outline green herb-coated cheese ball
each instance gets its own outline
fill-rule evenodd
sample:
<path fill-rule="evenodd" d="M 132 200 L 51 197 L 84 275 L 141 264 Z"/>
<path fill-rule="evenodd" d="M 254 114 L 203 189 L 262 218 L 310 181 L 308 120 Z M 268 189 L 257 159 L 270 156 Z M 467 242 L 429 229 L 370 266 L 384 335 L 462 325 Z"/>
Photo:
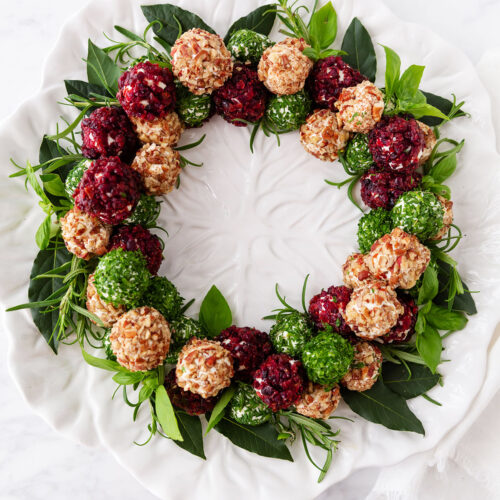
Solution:
<path fill-rule="evenodd" d="M 102 346 L 105 352 L 106 358 L 107 359 L 112 361 L 116 361 L 117 359 L 111 348 L 111 342 L 109 337 L 111 330 L 107 330 L 103 338 L 102 342 Z"/>
<path fill-rule="evenodd" d="M 140 251 L 131 252 L 123 250 L 122 247 L 109 252 L 101 258 L 97 266 L 94 277 L 94 285 L 101 299 L 116 306 L 123 305 L 130 308 L 136 307 L 139 303 L 148 286 L 151 274 L 148 270 L 146 260 Z"/>
<path fill-rule="evenodd" d="M 132 213 L 124 222 L 126 224 L 136 225 L 137 224 L 147 228 L 155 225 L 161 210 L 160 202 L 156 200 L 155 196 L 150 196 L 145 194 L 141 194 L 138 204 Z"/>
<path fill-rule="evenodd" d="M 383 208 L 377 208 L 367 213 L 359 219 L 357 235 L 359 248 L 362 254 L 369 252 L 373 243 L 386 234 L 390 233 L 393 230 L 391 213 Z"/>
<path fill-rule="evenodd" d="M 267 36 L 247 29 L 242 29 L 233 33 L 230 38 L 227 47 L 235 59 L 241 62 L 249 64 L 257 64 L 266 49 L 275 44 Z"/>
<path fill-rule="evenodd" d="M 309 379 L 327 387 L 331 387 L 343 377 L 349 368 L 354 356 L 353 348 L 350 343 L 337 333 L 322 332 L 308 342 L 305 346 L 302 355 L 302 361 L 307 373 Z"/>
<path fill-rule="evenodd" d="M 391 213 L 394 227 L 398 227 L 410 234 L 417 236 L 420 240 L 424 241 L 437 234 L 443 225 L 444 210 L 443 206 L 433 193 L 424 191 L 409 191 L 400 196 L 393 208 Z"/>
<path fill-rule="evenodd" d="M 68 197 L 73 202 L 73 194 L 75 190 L 83 176 L 84 172 L 87 170 L 91 163 L 89 160 L 82 160 L 73 167 L 68 174 L 65 181 L 65 190 Z"/>
<path fill-rule="evenodd" d="M 271 409 L 259 398 L 252 386 L 240 383 L 230 403 L 229 410 L 229 417 L 241 424 L 255 426 L 262 424 L 270 420 L 272 413 Z"/>
<path fill-rule="evenodd" d="M 203 95 L 196 95 L 190 92 L 179 82 L 176 85 L 177 90 L 176 109 L 177 113 L 183 122 L 188 127 L 199 127 L 211 116 L 212 104 L 211 96 L 207 94 Z"/>
<path fill-rule="evenodd" d="M 177 290 L 174 284 L 165 277 L 154 276 L 150 279 L 148 287 L 141 300 L 141 305 L 149 306 L 158 310 L 165 318 L 169 322 L 179 318 L 183 302 L 183 299 Z"/>
<path fill-rule="evenodd" d="M 269 99 L 266 111 L 266 118 L 280 131 L 285 132 L 299 129 L 301 125 L 305 122 L 311 108 L 311 100 L 305 91 L 303 90 L 295 94 L 287 95 L 273 96 Z"/>
<path fill-rule="evenodd" d="M 350 171 L 354 173 L 362 173 L 369 169 L 373 165 L 374 161 L 369 149 L 368 136 L 369 135 L 357 133 L 348 144 L 346 149 L 345 158 Z"/>
<path fill-rule="evenodd" d="M 170 322 L 171 340 L 169 352 L 167 356 L 166 361 L 171 364 L 176 364 L 177 362 L 178 356 L 183 346 L 193 337 L 197 337 L 199 338 L 204 336 L 203 330 L 199 322 L 193 319 L 183 316 L 175 320 Z"/>
<path fill-rule="evenodd" d="M 285 315 L 279 317 L 276 322 L 272 327 L 269 334 L 272 343 L 276 351 L 280 353 L 285 353 L 291 356 L 296 357 L 300 356 L 306 343 L 312 337 L 313 332 L 305 316 L 297 311 L 292 313 Z"/>

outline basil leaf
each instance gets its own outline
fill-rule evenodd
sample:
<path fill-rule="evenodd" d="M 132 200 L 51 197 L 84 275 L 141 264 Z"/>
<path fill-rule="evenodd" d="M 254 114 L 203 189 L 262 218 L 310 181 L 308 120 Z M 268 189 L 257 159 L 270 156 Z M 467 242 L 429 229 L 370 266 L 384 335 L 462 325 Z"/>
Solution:
<path fill-rule="evenodd" d="M 144 372 L 118 372 L 112 377 L 115 382 L 121 385 L 132 385 L 142 381 L 145 376 Z"/>
<path fill-rule="evenodd" d="M 38 247 L 42 250 L 46 249 L 49 244 L 50 240 L 51 224 L 51 217 L 49 214 L 43 221 L 37 230 L 35 236 L 35 240 Z"/>
<path fill-rule="evenodd" d="M 429 191 L 430 191 L 443 197 L 450 201 L 451 197 L 451 190 L 448 186 L 440 184 L 434 184 L 430 186 L 429 187 Z"/>
<path fill-rule="evenodd" d="M 367 77 L 370 81 L 374 82 L 376 76 L 377 62 L 375 50 L 370 35 L 359 19 L 355 17 L 349 26 L 343 38 L 341 49 L 347 53 L 343 58 L 345 62 Z"/>
<path fill-rule="evenodd" d="M 423 278 L 422 284 L 419 290 L 418 299 L 418 304 L 420 305 L 426 302 L 430 301 L 437 295 L 439 288 L 439 283 L 436 269 L 431 262 L 427 267 L 424 273 Z"/>
<path fill-rule="evenodd" d="M 183 441 L 183 438 L 178 426 L 177 418 L 170 400 L 164 386 L 160 384 L 155 391 L 155 401 L 156 415 L 165 435 L 176 441 Z"/>
<path fill-rule="evenodd" d="M 314 12 L 310 21 L 309 30 L 311 38 L 316 41 L 315 47 L 319 48 L 320 50 L 327 49 L 335 40 L 337 32 L 337 14 L 331 2 L 329 2 L 318 10 Z"/>
<path fill-rule="evenodd" d="M 213 285 L 205 297 L 201 305 L 199 317 L 199 321 L 206 331 L 209 337 L 214 337 L 232 324 L 232 313 L 226 300 L 219 290 Z"/>
<path fill-rule="evenodd" d="M 410 374 L 404 364 L 383 363 L 382 371 L 384 384 L 392 391 L 402 396 L 406 399 L 410 399 L 418 396 L 424 394 L 438 383 L 441 375 L 432 373 L 427 366 L 414 363 L 407 363 L 411 372 Z"/>
<path fill-rule="evenodd" d="M 50 240 L 51 248 L 39 251 L 35 259 L 31 270 L 28 294 L 30 303 L 44 302 L 63 286 L 62 280 L 58 278 L 34 279 L 39 275 L 50 271 L 72 261 L 72 256 L 60 242 L 57 247 L 54 240 Z M 55 336 L 54 332 L 56 328 L 59 315 L 58 308 L 45 312 L 46 306 L 36 308 L 31 308 L 31 314 L 34 322 L 41 334 L 53 351 L 57 354 L 58 344 L 58 340 Z"/>
<path fill-rule="evenodd" d="M 49 174 L 41 174 L 40 177 L 43 183 L 44 191 L 48 194 L 58 197 L 64 197 L 66 196 L 64 183 L 62 181 L 59 175 L 54 173 Z"/>
<path fill-rule="evenodd" d="M 125 373 L 130 374 L 129 370 L 117 363 L 117 362 L 101 358 L 95 357 L 91 355 L 82 349 L 82 355 L 87 364 L 102 369 L 109 371 L 116 372 L 121 372 Z"/>
<path fill-rule="evenodd" d="M 447 119 L 446 115 L 445 115 L 438 109 L 434 107 L 429 104 L 425 103 L 426 104 L 413 104 L 402 107 L 400 107 L 402 111 L 406 111 L 413 115 L 417 120 L 425 116 L 430 116 L 442 118 L 443 120 Z"/>
<path fill-rule="evenodd" d="M 179 7 L 169 4 L 161 4 L 159 5 L 145 5 L 141 6 L 142 11 L 149 23 L 160 20 L 161 26 L 156 22 L 153 26 L 154 32 L 171 46 L 175 43 L 179 33 L 179 23 L 182 33 L 194 28 L 200 28 L 215 34 L 215 31 L 209 26 L 197 15 Z"/>
<path fill-rule="evenodd" d="M 222 419 L 225 413 L 225 409 L 230 402 L 234 395 L 235 391 L 235 387 L 231 387 L 226 390 L 218 401 L 213 410 L 210 416 L 205 434 L 206 435 L 212 428 L 216 426 L 218 422 Z"/>
<path fill-rule="evenodd" d="M 103 86 L 90 84 L 87 82 L 79 80 L 65 80 L 65 86 L 66 90 L 69 95 L 76 95 L 83 98 L 90 99 L 93 93 L 99 95 L 113 97 Z"/>
<path fill-rule="evenodd" d="M 235 445 L 246 450 L 257 454 L 266 457 L 276 458 L 293 462 L 293 459 L 288 448 L 283 440 L 278 440 L 278 433 L 274 427 L 269 423 L 264 424 L 257 426 L 252 426 L 244 425 L 223 417 L 220 422 L 216 425 L 215 429 L 226 437 Z"/>
<path fill-rule="evenodd" d="M 368 420 L 394 430 L 414 432 L 424 435 L 425 432 L 421 422 L 411 411 L 408 406 L 404 397 L 392 391 L 384 385 L 380 378 L 370 390 L 361 392 L 352 391 L 342 388 L 341 391 L 344 400 L 354 412 Z"/>
<path fill-rule="evenodd" d="M 457 165 L 457 161 L 456 154 L 453 153 L 443 158 L 430 169 L 430 174 L 434 179 L 437 183 L 441 183 L 447 179 L 455 172 Z"/>
<path fill-rule="evenodd" d="M 443 114 L 447 116 L 453 108 L 453 102 L 447 99 L 432 93 L 422 91 L 425 96 L 428 104 L 429 104 L 440 110 Z M 430 126 L 435 126 L 441 124 L 444 120 L 437 117 L 427 116 L 429 117 L 424 117 L 420 120 Z M 466 114 L 464 111 L 460 110 L 455 114 L 455 117 L 465 116 Z"/>
<path fill-rule="evenodd" d="M 199 416 L 192 416 L 181 410 L 174 408 L 175 413 L 181 435 L 182 435 L 183 441 L 172 441 L 179 447 L 205 460 L 205 459 L 202 428 Z"/>
<path fill-rule="evenodd" d="M 438 330 L 444 330 L 455 331 L 462 330 L 466 325 L 468 321 L 462 312 L 455 311 L 451 311 L 446 308 L 433 304 L 432 305 L 430 310 L 426 315 L 427 322 Z"/>
<path fill-rule="evenodd" d="M 113 60 L 107 55 L 105 51 L 98 47 L 89 39 L 88 43 L 87 68 L 87 74 L 89 83 L 103 87 L 114 97 L 118 91 L 118 80 L 121 74 L 121 70 Z"/>
<path fill-rule="evenodd" d="M 411 65 L 405 70 L 398 83 L 396 90 L 397 97 L 402 101 L 412 101 L 417 93 L 420 82 L 422 78 L 425 66 Z M 422 99 L 423 95 L 419 94 L 417 103 L 418 102 L 422 103 Z M 424 97 L 423 102 L 426 102 Z"/>
<path fill-rule="evenodd" d="M 227 44 L 232 34 L 237 31 L 243 29 L 248 29 L 267 36 L 272 31 L 276 16 L 276 11 L 274 10 L 275 4 L 266 4 L 254 10 L 247 15 L 239 19 L 232 24 L 224 38 L 224 43 Z"/>
<path fill-rule="evenodd" d="M 397 87 L 399 81 L 400 73 L 401 61 L 398 55 L 393 50 L 386 46 L 382 45 L 384 49 L 386 57 L 385 84 L 386 101 L 394 94 Z"/>
<path fill-rule="evenodd" d="M 417 334 L 416 345 L 418 352 L 433 374 L 435 372 L 441 360 L 442 346 L 442 340 L 437 330 L 429 324 L 427 324 L 422 332 Z"/>

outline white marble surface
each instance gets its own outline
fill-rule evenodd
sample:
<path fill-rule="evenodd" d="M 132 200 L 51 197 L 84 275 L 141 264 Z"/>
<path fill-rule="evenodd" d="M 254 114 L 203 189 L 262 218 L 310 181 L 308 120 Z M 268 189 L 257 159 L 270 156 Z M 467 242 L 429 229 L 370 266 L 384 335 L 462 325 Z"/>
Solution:
<path fill-rule="evenodd" d="M 103 450 L 86 448 L 67 440 L 56 433 L 27 407 L 10 378 L 5 364 L 5 353 L 0 354 L 0 380 L 2 407 L 0 414 L 0 500 L 50 499 L 57 500 L 67 499 L 110 498 L 150 500 L 154 498 L 132 478 Z M 31 96 L 39 88 L 45 55 L 56 42 L 60 29 L 66 19 L 74 14 L 85 2 L 73 0 L 51 0 L 43 2 L 36 0 L 19 0 L 10 3 L 3 0 L 0 4 L 0 44 L 3 48 L 1 61 L 3 70 L 0 82 L 0 93 L 3 97 L 0 112 L 0 122 L 13 112 L 25 98 Z M 403 20 L 426 25 L 460 48 L 476 63 L 488 48 L 500 46 L 500 31 L 496 25 L 500 16 L 500 0 L 416 0 L 410 1 L 384 0 Z M 375 472 L 368 471 L 347 480 L 322 498 L 335 499 L 363 498 L 376 477 Z"/>

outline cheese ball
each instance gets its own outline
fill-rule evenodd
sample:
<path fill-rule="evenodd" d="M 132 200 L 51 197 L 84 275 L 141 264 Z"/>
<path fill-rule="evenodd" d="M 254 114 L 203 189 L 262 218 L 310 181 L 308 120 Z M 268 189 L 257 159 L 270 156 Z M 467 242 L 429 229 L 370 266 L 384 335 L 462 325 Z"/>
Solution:
<path fill-rule="evenodd" d="M 174 284 L 165 277 L 155 276 L 150 279 L 146 290 L 142 298 L 142 305 L 145 305 L 153 307 L 158 310 L 169 322 L 179 318 L 183 302 L 183 298 L 178 291 Z"/>
<path fill-rule="evenodd" d="M 138 152 L 131 166 L 134 170 L 140 174 L 147 194 L 157 196 L 167 194 L 173 190 L 181 171 L 180 156 L 179 152 L 170 147 L 156 144 L 145 144 Z"/>
<path fill-rule="evenodd" d="M 312 61 L 301 52 L 308 46 L 303 39 L 287 38 L 286 39 L 265 50 L 258 64 L 258 77 L 271 92 L 278 95 L 287 95 L 294 94 L 302 90 L 313 65 Z"/>
<path fill-rule="evenodd" d="M 424 136 L 424 146 L 423 150 L 419 159 L 419 164 L 422 165 L 426 163 L 429 159 L 434 148 L 437 142 L 433 129 L 424 123 L 417 120 L 417 123 Z"/>
<path fill-rule="evenodd" d="M 308 312 L 311 319 L 315 324 L 318 329 L 322 330 L 328 326 L 332 326 L 333 330 L 343 335 L 350 335 L 352 332 L 343 319 L 342 313 L 350 299 L 351 290 L 344 286 L 330 286 L 327 290 L 323 290 L 318 294 L 313 297 L 310 301 Z"/>
<path fill-rule="evenodd" d="M 369 279 L 373 279 L 373 277 L 366 261 L 366 255 L 355 253 L 348 257 L 342 268 L 343 276 L 343 280 L 346 286 L 353 289 L 357 288 L 363 284 L 363 282 Z"/>
<path fill-rule="evenodd" d="M 337 120 L 340 128 L 352 132 L 367 134 L 381 120 L 384 109 L 384 101 L 382 92 L 370 81 L 366 80 L 353 87 L 343 89 L 335 105 L 338 111 L 337 115 Z"/>
<path fill-rule="evenodd" d="M 180 118 L 187 128 L 199 127 L 212 116 L 212 100 L 210 95 L 196 95 L 190 92 L 180 84 L 177 89 L 177 99 L 176 110 Z"/>
<path fill-rule="evenodd" d="M 171 51 L 171 61 L 173 74 L 195 95 L 209 94 L 221 87 L 232 74 L 233 66 L 230 53 L 225 46 L 221 37 L 199 28 L 193 28 L 180 36 L 176 41 Z"/>
<path fill-rule="evenodd" d="M 364 282 L 361 286 L 353 291 L 350 302 L 346 306 L 344 316 L 347 323 L 358 337 L 368 340 L 371 340 L 386 334 L 395 326 L 400 315 L 404 313 L 404 308 L 397 299 L 396 293 L 394 289 L 382 282 L 369 280 Z"/>
<path fill-rule="evenodd" d="M 234 374 L 233 361 L 230 353 L 221 346 L 219 342 L 203 339 L 192 338 L 181 350 L 176 367 L 177 384 L 182 388 L 199 395 L 204 398 L 208 398 L 216 396 L 221 390 L 229 386 L 232 378 Z"/>
<path fill-rule="evenodd" d="M 398 292 L 398 300 L 404 308 L 404 312 L 399 316 L 397 324 L 390 330 L 390 332 L 383 336 L 378 338 L 377 341 L 381 341 L 384 343 L 401 343 L 407 341 L 415 333 L 415 329 L 418 313 L 418 307 L 413 299 L 410 295 L 404 293 Z"/>
<path fill-rule="evenodd" d="M 327 420 L 336 409 L 341 399 L 339 386 L 336 384 L 330 389 L 314 383 L 308 382 L 305 392 L 302 395 L 299 401 L 295 406 L 298 413 L 311 418 Z"/>
<path fill-rule="evenodd" d="M 453 222 L 453 202 L 444 198 L 444 197 L 437 195 L 437 198 L 443 207 L 444 214 L 443 217 L 443 225 L 436 235 L 430 238 L 433 240 L 439 240 L 446 236 Z"/>
<path fill-rule="evenodd" d="M 359 342 L 354 345 L 354 358 L 348 371 L 341 380 L 341 384 L 351 391 L 355 391 L 360 392 L 368 390 L 374 385 L 377 380 L 380 373 L 383 360 L 382 354 L 379 348 L 367 342 Z"/>
<path fill-rule="evenodd" d="M 191 338 L 195 337 L 199 338 L 203 336 L 203 330 L 199 322 L 191 318 L 185 316 L 181 316 L 174 320 L 169 322 L 171 333 L 171 343 L 168 355 L 166 361 L 171 364 L 177 364 L 179 353 L 183 347 Z"/>
<path fill-rule="evenodd" d="M 278 131 L 286 132 L 299 129 L 302 124 L 305 123 L 311 107 L 311 101 L 306 92 L 303 90 L 295 94 L 278 96 L 274 95 L 269 99 L 266 111 L 266 117 Z"/>
<path fill-rule="evenodd" d="M 153 120 L 147 120 L 137 117 L 130 117 L 139 140 L 143 143 L 153 143 L 165 146 L 175 146 L 179 140 L 184 129 L 184 127 L 177 113 L 173 111 L 160 118 L 157 118 Z"/>
<path fill-rule="evenodd" d="M 306 318 L 303 314 L 296 312 L 278 317 L 275 324 L 271 327 L 269 336 L 274 347 L 277 352 L 284 353 L 297 357 L 300 355 L 306 343 L 312 336 L 313 332 Z"/>
<path fill-rule="evenodd" d="M 391 212 L 394 226 L 401 228 L 408 233 L 417 236 L 422 242 L 437 235 L 443 227 L 444 215 L 444 206 L 432 192 L 422 191 L 410 191 L 402 195 L 395 204 Z"/>
<path fill-rule="evenodd" d="M 424 272 L 430 261 L 430 250 L 419 242 L 418 238 L 412 235 L 406 233 L 397 226 L 391 233 L 385 235 L 374 243 L 370 252 L 367 256 L 366 260 L 369 270 L 376 279 L 385 281 L 392 287 L 396 287 L 404 289 L 409 289 L 413 287 Z"/>
<path fill-rule="evenodd" d="M 392 220 L 390 212 L 382 208 L 378 208 L 371 211 L 362 216 L 358 223 L 358 227 L 357 236 L 359 249 L 363 253 L 369 252 L 373 243 L 386 234 L 390 233 L 393 228 Z"/>
<path fill-rule="evenodd" d="M 171 70 L 165 67 L 161 67 L 157 64 L 146 61 L 137 64 L 126 71 L 120 77 L 118 83 L 119 92 L 116 97 L 129 117 L 135 117 L 150 121 L 163 117 L 175 107 L 175 88 L 173 76 Z"/>
<path fill-rule="evenodd" d="M 116 307 L 123 305 L 129 307 L 136 307 L 141 299 L 149 283 L 150 274 L 148 270 L 146 261 L 142 254 L 138 251 L 132 252 L 126 251 L 121 248 L 117 248 L 109 252 L 99 260 L 95 273 L 94 283 L 99 296 L 105 301 L 112 304 Z"/>
<path fill-rule="evenodd" d="M 76 206 L 65 214 L 59 221 L 61 228 L 62 236 L 67 250 L 82 259 L 88 260 L 95 255 L 102 255 L 106 253 L 111 235 L 111 227 L 107 224 L 102 223 L 99 219 L 90 215 L 80 211 Z"/>
<path fill-rule="evenodd" d="M 326 331 L 321 332 L 307 343 L 302 354 L 302 360 L 308 376 L 309 380 L 320 384 L 329 387 L 338 382 L 347 371 L 351 363 L 353 356 L 353 349 L 349 341 L 338 334 Z"/>
<path fill-rule="evenodd" d="M 119 364 L 133 372 L 152 370 L 163 363 L 169 349 L 171 335 L 169 325 L 165 319 L 156 309 L 148 307 L 141 307 L 129 311 L 121 316 L 113 326 L 110 336 L 111 346 Z"/>
<path fill-rule="evenodd" d="M 118 320 L 120 316 L 126 312 L 126 308 L 121 305 L 117 307 L 101 299 L 94 284 L 94 274 L 91 274 L 88 279 L 86 295 L 87 298 L 86 305 L 87 310 L 96 316 L 101 320 L 105 327 L 110 327 Z"/>
<path fill-rule="evenodd" d="M 263 52 L 274 44 L 267 36 L 248 29 L 240 29 L 231 34 L 227 47 L 235 59 L 246 64 L 257 64 L 262 56 Z"/>
<path fill-rule="evenodd" d="M 273 412 L 270 409 L 259 397 L 251 385 L 240 383 L 237 388 L 231 401 L 229 407 L 229 417 L 235 421 L 244 425 L 256 426 L 264 423 L 270 420 Z"/>
<path fill-rule="evenodd" d="M 160 202 L 153 196 L 141 194 L 138 202 L 133 212 L 123 223 L 132 225 L 139 224 L 146 228 L 155 226 L 161 210 Z"/>
<path fill-rule="evenodd" d="M 322 161 L 327 161 L 334 162 L 338 157 L 338 152 L 346 147 L 349 137 L 349 132 L 339 129 L 335 114 L 327 109 L 321 109 L 315 111 L 307 118 L 306 123 L 301 126 L 300 131 L 300 140 L 305 150 Z"/>
<path fill-rule="evenodd" d="M 73 201 L 73 195 L 85 172 L 88 169 L 92 162 L 89 160 L 82 160 L 73 167 L 68 174 L 65 181 L 65 191 L 70 201 Z"/>
<path fill-rule="evenodd" d="M 358 133 L 349 141 L 345 153 L 345 160 L 351 173 L 362 173 L 369 169 L 373 164 L 373 158 L 369 150 L 368 135 Z"/>

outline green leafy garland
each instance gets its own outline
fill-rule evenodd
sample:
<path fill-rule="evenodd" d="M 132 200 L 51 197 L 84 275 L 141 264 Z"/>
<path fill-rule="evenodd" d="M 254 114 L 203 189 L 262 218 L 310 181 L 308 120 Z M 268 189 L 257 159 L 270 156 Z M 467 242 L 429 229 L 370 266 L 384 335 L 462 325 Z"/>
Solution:
<path fill-rule="evenodd" d="M 40 199 L 39 203 L 46 216 L 35 235 L 40 250 L 33 264 L 28 294 L 29 302 L 13 307 L 9 311 L 30 308 L 36 327 L 56 354 L 60 343 L 79 343 L 85 360 L 88 364 L 114 373 L 113 378 L 125 401 L 133 410 L 134 422 L 141 407 L 147 403 L 150 411 L 149 435 L 141 446 L 149 442 L 155 434 L 171 439 L 178 446 L 205 460 L 201 419 L 173 407 L 164 386 L 165 366 L 146 372 L 130 372 L 115 361 L 95 357 L 86 352 L 85 345 L 102 349 L 106 332 L 100 319 L 85 309 L 87 279 L 97 265 L 97 258 L 86 262 L 67 252 L 61 237 L 58 221 L 72 206 L 66 195 L 64 183 L 70 170 L 84 160 L 75 131 L 83 118 L 95 108 L 119 104 L 116 98 L 118 79 L 124 68 L 144 59 L 169 67 L 169 52 L 176 39 L 184 32 L 196 26 L 214 34 L 213 29 L 195 14 L 173 5 L 142 6 L 142 11 L 149 23 L 141 37 L 119 25 L 114 28 L 127 39 L 101 49 L 89 41 L 86 61 L 88 81 L 65 80 L 67 95 L 63 104 L 74 107 L 80 112 L 75 120 L 41 141 L 38 165 L 12 163 L 19 170 L 10 177 L 23 176 Z M 436 369 L 441 361 L 442 339 L 453 332 L 464 328 L 467 322 L 466 314 L 476 314 L 473 297 L 457 271 L 457 264 L 448 254 L 459 242 L 462 235 L 458 227 L 453 225 L 456 235 L 449 234 L 442 242 L 430 244 L 432 259 L 419 284 L 412 291 L 420 307 L 414 341 L 396 345 L 382 345 L 384 360 L 381 376 L 371 390 L 356 393 L 342 388 L 342 396 L 351 409 L 368 420 L 393 429 L 424 434 L 423 426 L 407 405 L 406 400 L 422 395 L 437 405 L 426 393 L 442 380 Z M 354 18 L 347 30 L 340 50 L 330 48 L 337 34 L 337 16 L 330 2 L 318 10 L 316 1 L 306 25 L 301 16 L 306 7 L 280 0 L 277 4 L 260 7 L 233 23 L 224 39 L 226 43 L 233 32 L 246 28 L 268 36 L 277 16 L 287 28 L 280 31 L 288 36 L 303 37 L 310 46 L 305 52 L 312 60 L 342 54 L 346 62 L 374 81 L 376 73 L 377 61 L 371 37 L 358 18 Z M 210 416 L 205 434 L 214 429 L 240 447 L 263 456 L 294 461 L 286 444 L 300 436 L 309 459 L 320 471 L 319 482 L 323 479 L 330 466 L 339 442 L 336 438 L 340 431 L 332 431 L 327 422 L 310 418 L 288 410 L 274 414 L 271 421 L 255 427 L 241 424 L 231 419 L 225 412 L 235 392 L 232 386 L 223 393 Z M 411 65 L 400 77 L 400 59 L 390 48 L 384 47 L 387 60 L 385 84 L 385 98 L 388 114 L 410 113 L 434 128 L 438 136 L 441 125 L 452 118 L 465 115 L 461 104 L 418 90 L 424 67 Z M 439 140 L 424 168 L 422 187 L 449 199 L 451 189 L 442 183 L 456 170 L 457 154 L 465 143 L 444 138 Z M 220 291 L 213 285 L 201 303 L 199 321 L 207 337 L 213 338 L 233 323 L 231 309 Z M 307 276 L 302 289 L 302 313 L 297 310 L 275 289 L 282 307 L 264 319 L 276 319 L 296 313 L 309 320 L 305 303 Z M 342 152 L 340 160 L 350 178 L 341 182 L 325 181 L 338 187 L 349 183 L 348 196 L 354 202 L 353 189 L 362 174 L 353 171 Z M 250 137 L 251 150 L 258 129 L 267 135 L 284 133 L 265 118 L 255 125 Z M 318 466 L 309 454 L 308 443 L 326 451 L 325 465 Z M 176 149 L 182 151 L 202 144 L 204 136 L 194 143 Z M 201 166 L 182 157 L 182 166 Z M 129 400 L 130 389 L 137 394 L 135 403 Z M 451 144 L 451 149 L 440 151 L 441 144 Z M 191 301 L 183 306 L 181 314 L 191 305 Z M 144 54 L 139 57 L 132 55 L 138 50 Z M 155 227 L 155 218 L 148 227 Z"/>

